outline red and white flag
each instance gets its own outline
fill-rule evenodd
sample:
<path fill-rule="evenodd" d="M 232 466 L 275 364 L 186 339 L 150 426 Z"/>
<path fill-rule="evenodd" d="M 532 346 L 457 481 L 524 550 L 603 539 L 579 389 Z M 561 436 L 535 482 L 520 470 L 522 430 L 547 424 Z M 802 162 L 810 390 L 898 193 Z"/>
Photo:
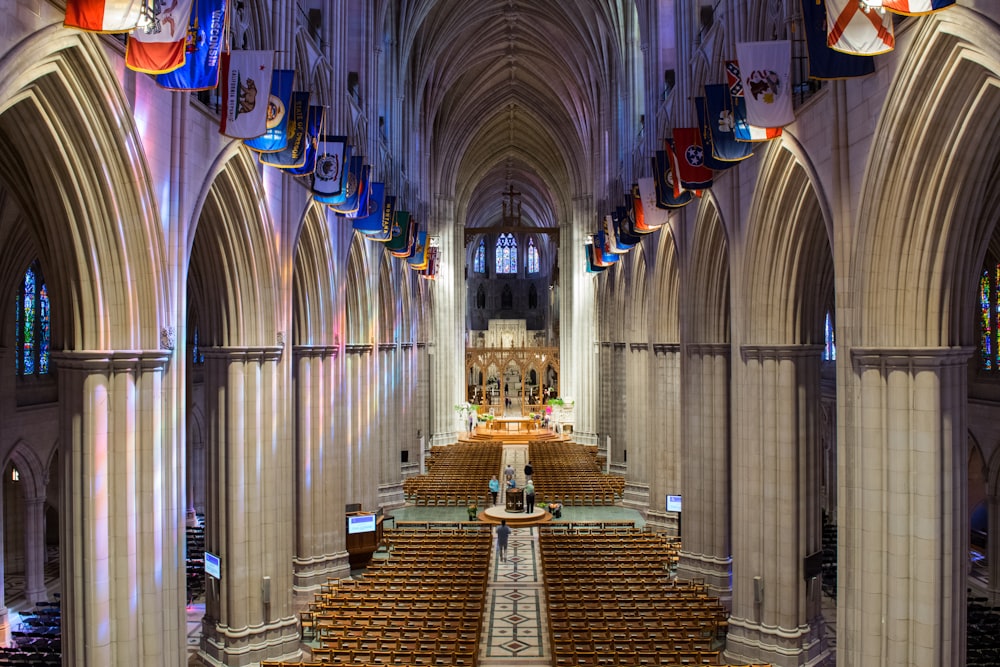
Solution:
<path fill-rule="evenodd" d="M 143 0 L 67 0 L 66 7 L 65 26 L 93 32 L 112 33 L 122 33 L 131 31 L 139 24 L 144 4 Z"/>
<path fill-rule="evenodd" d="M 126 64 L 131 70 L 154 74 L 166 73 L 185 65 L 188 28 L 194 0 L 166 0 L 155 5 L 159 9 L 143 27 L 137 27 L 129 35 L 126 50 Z"/>
<path fill-rule="evenodd" d="M 894 37 L 892 15 L 881 9 L 862 4 L 857 0 L 826 0 L 827 16 L 827 44 L 829 48 L 842 52 L 857 55 L 875 55 L 888 52 L 894 49 Z M 884 5 L 889 6 L 887 0 L 883 0 Z"/>
<path fill-rule="evenodd" d="M 222 89 L 222 116 L 220 126 L 220 133 L 234 138 L 247 139 L 261 136 L 266 131 L 267 113 L 273 66 L 274 51 L 235 50 L 228 53 L 222 53 L 221 69 L 225 74 L 225 79 L 220 82 Z"/>
<path fill-rule="evenodd" d="M 882 0 L 882 3 L 885 8 L 896 13 L 908 15 L 924 14 L 938 11 L 944 9 L 953 5 L 955 0 Z"/>

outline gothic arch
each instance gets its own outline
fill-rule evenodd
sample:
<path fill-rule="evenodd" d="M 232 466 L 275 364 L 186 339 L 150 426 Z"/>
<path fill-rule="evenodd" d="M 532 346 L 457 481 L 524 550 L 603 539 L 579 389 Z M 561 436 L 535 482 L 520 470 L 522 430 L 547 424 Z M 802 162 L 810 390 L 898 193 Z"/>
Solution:
<path fill-rule="evenodd" d="M 380 264 L 377 288 L 378 308 L 377 325 L 379 329 L 379 338 L 381 343 L 391 343 L 399 341 L 399 331 L 401 323 L 397 287 L 399 280 L 398 271 L 400 267 L 394 266 L 405 262 L 395 260 L 391 254 L 383 252 Z"/>
<path fill-rule="evenodd" d="M 53 302 L 52 349 L 158 349 L 167 289 L 160 269 L 167 265 L 156 205 L 135 122 L 97 37 L 55 25 L 39 31 L 9 51 L 0 63 L 0 149 L 8 158 L 0 168 L 0 179 L 8 185 L 26 218 L 32 221 Z"/>
<path fill-rule="evenodd" d="M 712 198 L 706 197 L 701 202 L 694 223 L 694 231 L 688 264 L 688 279 L 685 289 L 689 291 L 688 303 L 696 305 L 697 309 L 687 314 L 690 342 L 703 343 L 730 343 L 730 265 L 728 244 L 721 215 Z"/>
<path fill-rule="evenodd" d="M 746 288 L 745 301 L 753 306 L 742 311 L 747 320 L 744 327 L 747 343 L 787 344 L 823 343 L 825 312 L 833 286 L 834 274 L 832 252 L 827 233 L 826 216 L 813 185 L 816 181 L 813 170 L 801 162 L 804 156 L 794 154 L 784 147 L 789 138 L 785 137 L 766 147 L 750 210 L 741 282 Z"/>
<path fill-rule="evenodd" d="M 20 481 L 28 490 L 23 493 L 24 499 L 39 498 L 44 498 L 46 494 L 48 479 L 47 471 L 42 468 L 41 462 L 32 447 L 22 440 L 18 440 L 9 451 L 0 468 L 0 472 L 5 471 L 8 465 L 12 463 L 17 469 L 20 476 Z"/>
<path fill-rule="evenodd" d="M 946 12 L 923 17 L 916 26 L 910 50 L 903 55 L 875 133 L 865 177 L 858 214 L 858 244 L 851 261 L 851 282 L 857 285 L 857 342 L 878 347 L 948 347 L 971 344 L 974 340 L 972 317 L 978 274 L 1000 207 L 1000 190 L 997 186 L 1000 145 L 982 139 L 1000 133 L 1000 27 L 958 4 Z"/>
<path fill-rule="evenodd" d="M 652 324 L 650 334 L 651 342 L 660 343 L 674 343 L 680 341 L 680 273 L 676 243 L 669 225 L 664 225 L 659 234 L 657 249 L 657 260 L 655 266 L 655 272 L 651 279 L 655 286 L 654 297 L 650 298 L 652 313 Z"/>
<path fill-rule="evenodd" d="M 293 341 L 295 345 L 334 345 L 340 322 L 339 301 L 335 286 L 338 281 L 338 265 L 333 255 L 333 242 L 323 206 L 313 203 L 307 209 L 297 243 L 293 272 Z"/>
<path fill-rule="evenodd" d="M 345 305 L 345 320 L 346 342 L 350 344 L 372 344 L 371 301 L 368 256 L 364 241 L 359 234 L 352 234 L 348 255 L 344 301 Z"/>
<path fill-rule="evenodd" d="M 650 342 L 650 333 L 648 325 L 649 317 L 649 312 L 652 307 L 647 291 L 648 276 L 644 244 L 638 244 L 630 253 L 632 262 L 628 268 L 631 275 L 629 287 L 622 308 L 624 312 L 624 323 L 627 328 L 623 341 L 642 343 Z"/>
<path fill-rule="evenodd" d="M 199 202 L 197 224 L 193 226 L 190 242 L 189 290 L 198 306 L 200 342 L 206 346 L 272 346 L 276 344 L 280 285 L 275 254 L 273 225 L 264 203 L 264 194 L 253 156 L 240 142 L 231 142 L 213 164 L 206 178 L 206 188 Z"/>

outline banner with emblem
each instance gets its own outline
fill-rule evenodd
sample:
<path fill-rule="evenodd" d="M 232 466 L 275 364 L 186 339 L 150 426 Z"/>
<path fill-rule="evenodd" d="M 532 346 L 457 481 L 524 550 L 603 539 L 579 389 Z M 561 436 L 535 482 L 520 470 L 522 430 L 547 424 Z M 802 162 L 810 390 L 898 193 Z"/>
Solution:
<path fill-rule="evenodd" d="M 360 214 L 352 220 L 352 228 L 366 236 L 380 233 L 382 229 L 383 208 L 385 203 L 385 186 L 383 182 L 371 181 L 368 188 L 369 193 L 364 210 L 364 215 Z"/>
<path fill-rule="evenodd" d="M 678 175 L 679 167 L 672 146 L 672 140 L 668 138 L 665 142 L 665 150 L 658 150 L 652 159 L 656 200 L 656 207 L 660 209 L 680 208 L 690 203 L 693 197 L 692 192 L 681 189 Z"/>
<path fill-rule="evenodd" d="M 259 154 L 260 162 L 268 166 L 284 169 L 303 166 L 306 160 L 308 132 L 307 121 L 309 110 L 309 93 L 305 91 L 293 91 L 291 96 L 287 114 L 287 124 L 285 130 L 286 138 L 285 147 L 279 151 Z"/>
<path fill-rule="evenodd" d="M 841 52 L 856 55 L 876 55 L 892 51 L 895 44 L 892 18 L 892 14 L 878 9 L 862 6 L 859 0 L 826 0 L 827 16 L 827 43 L 828 47 Z"/>
<path fill-rule="evenodd" d="M 274 153 L 284 150 L 288 142 L 288 135 L 287 131 L 295 70 L 274 70 L 272 75 L 266 115 L 266 130 L 261 136 L 245 140 L 244 144 L 252 150 L 262 153 Z"/>
<path fill-rule="evenodd" d="M 874 58 L 869 56 L 846 54 L 827 47 L 827 18 L 825 0 L 801 0 L 805 36 L 807 45 L 809 78 L 827 80 L 861 77 L 873 73 L 875 69 Z"/>
<path fill-rule="evenodd" d="M 781 136 L 781 127 L 762 127 L 751 124 L 748 120 L 742 80 L 738 60 L 726 61 L 727 82 L 730 89 L 730 95 L 732 99 L 734 119 L 734 135 L 737 141 L 753 142 L 766 141 Z"/>
<path fill-rule="evenodd" d="M 321 106 L 311 105 L 308 111 L 305 142 L 305 156 L 301 166 L 294 166 L 286 168 L 287 173 L 298 176 L 314 174 L 319 141 L 325 122 L 325 108 Z"/>
<path fill-rule="evenodd" d="M 223 39 L 226 27 L 226 0 L 194 0 L 185 41 L 185 55 L 183 65 L 167 73 L 156 75 L 156 83 L 161 87 L 172 90 L 196 91 L 213 89 L 218 86 Z"/>
<path fill-rule="evenodd" d="M 426 269 L 428 257 L 428 232 L 424 231 L 419 231 L 416 235 L 413 252 L 412 254 L 406 261 L 411 269 L 416 270 L 421 270 Z"/>
<path fill-rule="evenodd" d="M 949 7 L 953 5 L 956 0 L 883 0 L 883 7 L 898 14 L 909 15 L 917 15 L 935 12 Z"/>
<path fill-rule="evenodd" d="M 699 96 L 694 98 L 698 127 L 700 131 L 700 140 L 704 155 L 704 165 L 714 171 L 724 171 L 736 165 L 737 161 L 726 161 L 716 158 L 713 153 L 712 136 L 710 125 L 707 114 L 707 110 L 704 97 Z M 739 146 L 747 146 L 748 144 L 743 143 Z"/>
<path fill-rule="evenodd" d="M 409 212 L 404 210 L 397 210 L 394 215 L 393 222 L 391 229 L 391 237 L 386 243 L 386 249 L 393 253 L 406 251 L 408 247 L 410 238 L 411 217 Z"/>
<path fill-rule="evenodd" d="M 439 248 L 432 244 L 428 251 L 428 265 L 426 269 L 420 272 L 420 276 L 429 280 L 435 280 L 437 276 L 439 263 Z"/>
<path fill-rule="evenodd" d="M 599 260 L 598 265 L 608 266 L 618 261 L 619 255 L 611 251 L 608 246 L 610 243 L 602 225 L 602 229 L 594 235 L 594 244 L 597 248 Z"/>
<path fill-rule="evenodd" d="M 599 262 L 599 256 L 600 252 L 592 241 L 585 244 L 585 252 L 587 264 L 585 270 L 589 273 L 597 273 L 605 271 L 608 266 Z"/>
<path fill-rule="evenodd" d="M 391 195 L 386 194 L 382 208 L 381 227 L 379 231 L 365 234 L 367 239 L 383 243 L 386 243 L 392 239 L 392 231 L 395 219 L 396 203 L 396 197 Z"/>
<path fill-rule="evenodd" d="M 747 119 L 750 123 L 763 127 L 781 127 L 794 121 L 792 93 L 791 60 L 791 42 L 787 40 L 758 42 L 738 42 L 736 46 L 747 112 Z"/>
<path fill-rule="evenodd" d="M 344 186 L 341 196 L 336 201 L 326 202 L 332 210 L 341 215 L 351 214 L 358 210 L 362 183 L 362 168 L 364 164 L 364 156 L 352 154 L 346 162 L 347 166 L 346 178 L 343 182 Z"/>
<path fill-rule="evenodd" d="M 93 32 L 110 33 L 127 33 L 137 27 L 146 4 L 144 0 L 67 0 L 64 26 Z"/>
<path fill-rule="evenodd" d="M 639 222 L 640 212 L 640 205 L 636 204 L 637 225 L 643 226 L 649 229 L 658 229 L 668 221 L 668 214 L 666 209 L 659 207 L 657 203 L 656 182 L 656 177 L 643 177 L 638 179 L 637 185 L 641 202 L 641 209 L 642 223 Z"/>
<path fill-rule="evenodd" d="M 357 201 L 357 206 L 355 210 L 346 214 L 347 218 L 354 219 L 358 217 L 367 217 L 369 214 L 369 200 L 371 193 L 371 166 L 367 164 L 362 164 L 360 173 L 359 190 Z"/>
<path fill-rule="evenodd" d="M 631 206 L 620 206 L 615 208 L 612 214 L 612 219 L 616 229 L 620 243 L 631 248 L 638 244 L 642 241 L 642 235 L 635 232 L 634 224 L 634 218 L 632 217 Z"/>
<path fill-rule="evenodd" d="M 267 94 L 270 90 L 274 51 L 240 50 L 223 53 L 221 63 L 222 68 L 226 73 L 226 77 L 222 84 L 222 114 L 220 128 L 222 134 L 235 138 L 246 139 L 260 136 L 265 132 L 267 119 Z"/>
<path fill-rule="evenodd" d="M 602 217 L 602 228 L 605 251 L 617 255 L 625 254 L 632 248 L 620 242 L 615 224 L 611 214 L 608 214 Z"/>
<path fill-rule="evenodd" d="M 701 133 L 700 128 L 678 128 L 674 127 L 672 132 L 673 138 L 673 149 L 677 160 L 679 181 L 681 188 L 689 190 L 697 190 L 711 188 L 713 180 L 713 171 L 705 165 L 704 150 L 701 144 Z"/>
<path fill-rule="evenodd" d="M 396 236 L 386 245 L 389 251 L 395 258 L 404 259 L 411 257 L 414 251 L 416 242 L 416 238 L 419 231 L 419 223 L 411 214 L 409 217 L 409 228 L 404 230 L 404 234 L 400 237 L 403 240 L 398 244 L 398 250 L 391 247 L 397 240 Z"/>
<path fill-rule="evenodd" d="M 704 103 L 705 107 L 706 125 L 708 126 L 712 157 L 721 162 L 733 163 L 747 158 L 752 155 L 753 147 L 750 143 L 737 141 L 735 133 L 736 124 L 732 98 L 729 93 L 729 87 L 725 84 L 708 84 L 704 86 L 705 94 Z"/>
<path fill-rule="evenodd" d="M 128 68 L 136 71 L 153 74 L 169 72 L 184 65 L 186 56 L 187 31 L 192 15 L 193 0 L 174 0 L 170 2 L 153 2 L 150 6 L 149 20 L 141 27 L 137 27 L 130 32 L 127 40 L 125 61 Z"/>
<path fill-rule="evenodd" d="M 346 182 L 351 152 L 351 148 L 347 143 L 347 137 L 339 135 L 321 135 L 317 144 L 315 165 L 312 182 L 312 191 L 314 199 L 325 204 L 335 204 L 343 202 L 346 197 Z"/>

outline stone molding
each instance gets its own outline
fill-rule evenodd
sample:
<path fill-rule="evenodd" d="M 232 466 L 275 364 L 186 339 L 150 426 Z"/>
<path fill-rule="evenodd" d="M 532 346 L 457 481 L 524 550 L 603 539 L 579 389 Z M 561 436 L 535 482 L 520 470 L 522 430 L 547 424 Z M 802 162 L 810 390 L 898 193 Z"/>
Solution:
<path fill-rule="evenodd" d="M 313 346 L 305 345 L 297 345 L 292 348 L 293 356 L 298 357 L 310 358 L 308 357 L 323 357 L 330 356 L 337 357 L 339 354 L 339 347 L 331 345 L 317 345 Z"/>
<path fill-rule="evenodd" d="M 681 347 L 680 343 L 653 343 L 651 346 L 655 354 L 663 354 L 676 353 L 680 352 Z"/>
<path fill-rule="evenodd" d="M 967 365 L 970 356 L 975 353 L 976 349 L 972 347 L 944 347 L 910 348 L 876 347 L 871 348 L 855 347 L 850 350 L 851 358 L 857 368 L 907 368 L 912 367 L 927 368 Z"/>
<path fill-rule="evenodd" d="M 372 344 L 346 344 L 344 347 L 346 352 L 349 354 L 359 354 L 373 351 L 374 347 Z"/>
<path fill-rule="evenodd" d="M 203 348 L 202 352 L 205 358 L 220 359 L 228 361 L 275 361 L 281 358 L 283 348 L 272 346 L 253 346 L 249 347 L 235 346 L 233 347 L 219 347 Z"/>
<path fill-rule="evenodd" d="M 51 353 L 51 357 L 59 369 L 69 369 L 95 372 L 107 369 L 112 369 L 118 371 L 134 369 L 152 370 L 164 368 L 172 355 L 164 350 L 138 351 L 68 351 Z"/>

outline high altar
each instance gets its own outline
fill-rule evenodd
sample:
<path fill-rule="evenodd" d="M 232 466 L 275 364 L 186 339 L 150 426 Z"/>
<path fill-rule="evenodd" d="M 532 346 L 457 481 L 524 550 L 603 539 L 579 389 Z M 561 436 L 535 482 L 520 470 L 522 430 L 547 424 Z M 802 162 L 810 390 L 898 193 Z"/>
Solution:
<path fill-rule="evenodd" d="M 518 399 L 522 416 L 539 410 L 546 398 L 559 396 L 559 348 L 546 346 L 539 333 L 527 331 L 525 320 L 494 320 L 489 321 L 488 330 L 474 333 L 466 350 L 466 376 L 468 402 L 479 405 L 481 410 L 504 416 L 510 398 Z"/>

